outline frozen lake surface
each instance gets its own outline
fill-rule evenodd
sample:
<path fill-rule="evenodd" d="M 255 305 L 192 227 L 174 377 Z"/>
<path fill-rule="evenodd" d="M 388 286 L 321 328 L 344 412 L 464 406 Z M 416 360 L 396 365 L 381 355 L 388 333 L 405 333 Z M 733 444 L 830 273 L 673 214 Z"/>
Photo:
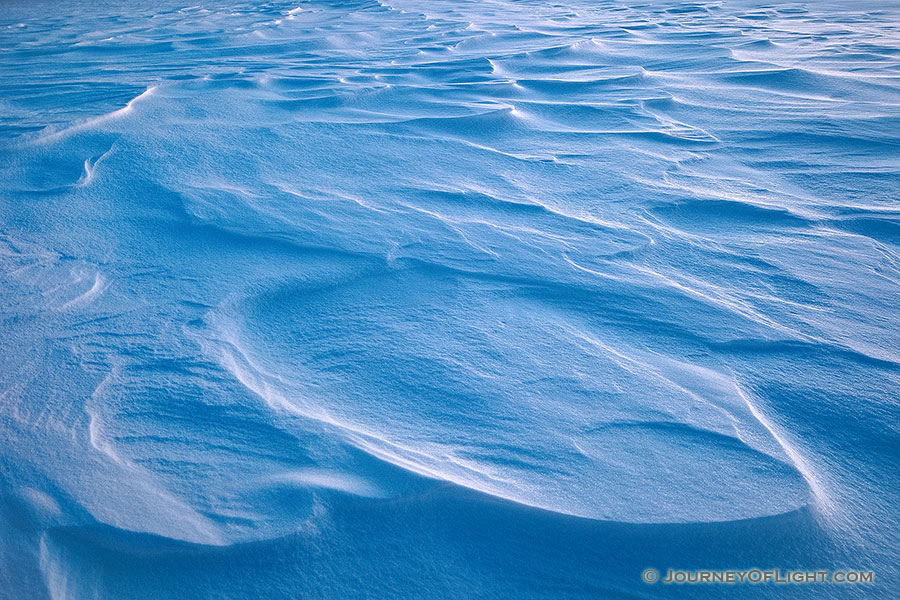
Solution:
<path fill-rule="evenodd" d="M 0 13 L 0 598 L 720 598 L 891 598 L 900 585 L 900 8 L 893 2 L 800 3 L 453 0 L 131 2 L 7 0 Z M 876 581 L 867 585 L 648 586 L 639 576 L 645 568 L 873 569 Z"/>

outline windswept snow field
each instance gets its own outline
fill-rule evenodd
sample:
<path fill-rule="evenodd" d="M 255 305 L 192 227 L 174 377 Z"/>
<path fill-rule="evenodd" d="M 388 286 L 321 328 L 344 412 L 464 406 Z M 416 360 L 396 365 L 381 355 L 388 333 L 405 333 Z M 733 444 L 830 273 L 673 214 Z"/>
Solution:
<path fill-rule="evenodd" d="M 0 599 L 266 599 L 897 598 L 900 576 L 900 4 L 893 2 L 630 2 L 615 0 L 471 0 L 247 1 L 5 0 L 0 3 Z M 868 584 L 668 585 L 641 581 L 644 568 L 873 570 Z"/>

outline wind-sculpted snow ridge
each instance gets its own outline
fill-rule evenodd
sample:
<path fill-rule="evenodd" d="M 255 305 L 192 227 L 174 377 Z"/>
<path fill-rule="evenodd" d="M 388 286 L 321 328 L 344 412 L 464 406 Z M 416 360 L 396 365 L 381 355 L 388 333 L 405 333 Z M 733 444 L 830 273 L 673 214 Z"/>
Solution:
<path fill-rule="evenodd" d="M 889 3 L 599 2 L 400 0 L 345 2 L 69 2 L 12 0 L 0 14 L 0 598 L 565 598 L 664 597 L 891 598 L 900 583 L 900 462 L 900 8 Z M 865 585 L 647 586 L 639 576 L 647 568 L 872 569 L 876 581 Z"/>

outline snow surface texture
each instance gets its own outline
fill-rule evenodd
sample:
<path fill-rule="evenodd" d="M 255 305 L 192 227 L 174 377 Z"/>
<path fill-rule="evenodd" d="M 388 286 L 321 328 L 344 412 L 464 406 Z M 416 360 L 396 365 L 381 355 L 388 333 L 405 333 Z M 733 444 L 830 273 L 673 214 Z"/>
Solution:
<path fill-rule="evenodd" d="M 892 3 L 665 3 L 426 0 L 271 2 L 25 2 L 0 4 L 0 598 L 544 598 L 671 597 L 888 598 L 900 586 L 900 409 L 900 7 Z M 646 568 L 873 568 L 877 581 L 869 586 L 650 587 L 639 579 Z"/>

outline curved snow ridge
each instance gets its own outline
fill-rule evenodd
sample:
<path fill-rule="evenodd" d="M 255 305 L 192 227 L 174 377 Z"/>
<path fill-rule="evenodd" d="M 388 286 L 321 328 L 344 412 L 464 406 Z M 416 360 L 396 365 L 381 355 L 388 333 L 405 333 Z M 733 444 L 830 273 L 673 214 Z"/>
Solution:
<path fill-rule="evenodd" d="M 209 315 L 207 352 L 274 410 L 291 412 L 328 424 L 354 446 L 406 469 L 527 505 L 586 518 L 628 522 L 717 522 L 780 514 L 827 500 L 814 472 L 733 380 L 723 373 L 628 345 L 622 337 L 608 340 L 551 304 L 527 300 L 513 285 L 473 280 L 412 269 L 325 286 L 279 287 L 220 308 Z M 444 303 L 453 297 L 466 299 L 457 310 Z M 399 304 L 397 294 L 412 294 L 413 303 Z M 489 310 L 491 315 L 473 322 L 470 315 Z"/>
<path fill-rule="evenodd" d="M 142 93 L 128 101 L 125 106 L 105 114 L 83 120 L 57 131 L 44 132 L 31 139 L 30 143 L 38 145 L 47 144 L 58 142 L 78 133 L 99 128 L 108 123 L 125 117 L 132 113 L 136 104 L 143 101 L 154 94 L 159 86 L 151 84 Z M 81 183 L 87 183 L 92 178 L 94 165 L 90 165 L 85 162 L 86 180 Z"/>
<path fill-rule="evenodd" d="M 0 273 L 5 279 L 8 286 L 15 287 L 20 299 L 19 314 L 33 314 L 59 312 L 77 313 L 98 300 L 110 286 L 109 278 L 98 266 L 73 259 L 42 248 L 32 243 L 20 241 L 0 233 Z M 1 307 L 0 311 L 8 311 L 10 307 Z"/>

